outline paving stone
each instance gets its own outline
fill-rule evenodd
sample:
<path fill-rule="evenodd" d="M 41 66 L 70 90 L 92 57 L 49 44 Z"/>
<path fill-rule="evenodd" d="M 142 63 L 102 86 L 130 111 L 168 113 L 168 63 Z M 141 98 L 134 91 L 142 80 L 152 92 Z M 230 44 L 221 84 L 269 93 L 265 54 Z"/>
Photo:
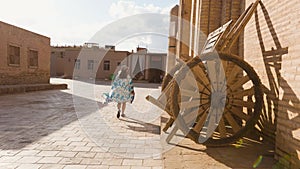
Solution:
<path fill-rule="evenodd" d="M 61 159 L 62 161 L 62 157 L 43 157 L 42 159 L 38 161 L 38 163 L 42 163 L 51 164 L 52 163 L 53 164 L 57 164 Z"/>
<path fill-rule="evenodd" d="M 56 156 L 59 152 L 60 151 L 41 151 L 36 155 L 39 156 L 48 157 L 52 157 Z"/>
<path fill-rule="evenodd" d="M 15 169 L 38 169 L 42 166 L 40 164 L 21 164 Z"/>
<path fill-rule="evenodd" d="M 39 168 L 42 169 L 62 169 L 66 166 L 63 165 L 57 164 L 41 164 L 43 165 Z"/>
<path fill-rule="evenodd" d="M 80 164 L 83 159 L 84 158 L 78 158 L 72 157 L 74 158 L 62 158 L 61 162 L 60 160 L 59 163 L 62 164 Z"/>
<path fill-rule="evenodd" d="M 97 153 L 91 152 L 81 152 L 77 153 L 76 157 L 89 158 L 94 158 L 96 154 Z"/>
<path fill-rule="evenodd" d="M 125 118 L 116 119 L 116 103 L 110 103 L 106 105 L 101 104 L 101 93 L 109 91 L 111 87 L 103 85 L 87 83 L 64 79 L 54 79 L 62 83 L 69 83 L 69 90 L 60 90 L 43 91 L 21 94 L 0 96 L 0 146 L 0 169 L 6 169 L 20 167 L 40 167 L 40 169 L 53 168 L 85 168 L 90 169 L 94 168 L 101 169 L 126 168 L 131 169 L 138 168 L 165 169 L 184 168 L 203 168 L 208 169 L 214 167 L 223 169 L 230 168 L 251 168 L 257 157 L 255 151 L 260 154 L 266 154 L 266 152 L 259 149 L 249 148 L 238 149 L 222 148 L 211 148 L 195 143 L 188 139 L 181 138 L 177 145 L 168 145 L 162 137 L 164 133 L 160 133 L 162 111 L 145 100 L 146 94 L 159 94 L 160 88 L 136 87 L 137 98 L 133 104 L 128 104 Z M 272 158 L 264 158 L 260 168 L 272 168 Z M 77 83 L 83 83 L 85 91 L 78 91 L 78 87 L 72 88 Z M 146 86 L 152 84 L 139 84 Z M 90 95 L 87 94 L 93 89 Z"/>
<path fill-rule="evenodd" d="M 125 166 L 129 165 L 132 166 L 137 165 L 141 166 L 142 164 L 142 160 L 130 159 L 124 159 L 122 163 L 122 165 L 127 165 Z"/>
<path fill-rule="evenodd" d="M 64 169 L 85 169 L 88 167 L 85 165 L 68 165 L 63 168 Z"/>
<path fill-rule="evenodd" d="M 61 157 L 75 157 L 76 154 L 78 154 L 78 152 L 64 151 L 59 152 L 56 156 Z"/>
<path fill-rule="evenodd" d="M 41 159 L 43 157 L 31 156 L 25 156 L 20 159 L 15 162 L 19 163 L 35 163 Z"/>

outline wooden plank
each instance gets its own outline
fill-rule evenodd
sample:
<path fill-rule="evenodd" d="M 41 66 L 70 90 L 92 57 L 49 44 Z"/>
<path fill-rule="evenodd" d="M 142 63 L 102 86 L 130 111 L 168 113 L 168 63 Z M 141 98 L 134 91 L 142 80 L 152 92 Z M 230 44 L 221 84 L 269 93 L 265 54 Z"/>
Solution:
<path fill-rule="evenodd" d="M 234 64 L 234 66 L 229 75 L 230 76 L 226 78 L 227 82 L 227 85 L 233 84 L 232 83 L 236 78 L 236 77 L 240 72 L 241 74 L 241 69 L 238 65 Z"/>
<path fill-rule="evenodd" d="M 212 91 L 217 91 L 217 75 L 216 68 L 216 64 L 214 60 L 210 61 L 207 61 L 208 76 L 210 80 L 211 88 L 212 86 Z"/>
<path fill-rule="evenodd" d="M 232 20 L 230 20 L 230 21 L 226 23 L 214 31 L 209 34 L 207 39 L 205 43 L 201 52 L 201 54 L 204 54 L 212 52 L 216 49 L 219 50 L 215 47 L 218 46 L 219 46 L 219 44 L 222 40 L 224 35 L 229 31 L 229 26 L 232 22 Z"/>
<path fill-rule="evenodd" d="M 166 142 L 169 143 L 170 141 L 176 133 L 178 131 L 178 127 L 176 126 L 174 126 L 174 127 L 168 136 L 167 135 Z"/>
<path fill-rule="evenodd" d="M 237 99 L 233 99 L 230 103 L 232 105 L 234 105 L 238 107 L 244 107 L 252 109 L 254 108 L 255 103 L 247 101 Z"/>
<path fill-rule="evenodd" d="M 225 138 L 226 136 L 226 130 L 225 123 L 222 117 L 219 122 L 218 129 L 218 130 L 220 134 L 221 138 Z"/>
<path fill-rule="evenodd" d="M 169 129 L 167 128 L 171 128 L 169 127 L 174 123 L 174 119 L 173 118 L 169 118 L 169 119 L 164 128 L 163 129 L 164 133 L 165 132 Z"/>
<path fill-rule="evenodd" d="M 200 101 L 198 100 L 190 100 L 192 101 L 181 102 L 180 105 L 180 109 L 184 109 L 185 108 L 186 109 L 200 106 Z"/>
<path fill-rule="evenodd" d="M 193 129 L 196 133 L 200 133 L 201 130 L 206 120 L 208 113 L 207 115 L 207 111 L 210 109 L 207 109 L 207 110 L 203 112 L 200 116 L 199 121 L 198 119 L 197 123 Z"/>
<path fill-rule="evenodd" d="M 163 110 L 167 111 L 165 112 L 170 112 L 170 110 L 166 110 L 166 106 L 164 105 L 156 99 L 150 95 L 148 95 L 147 97 L 146 95 L 146 100 L 148 100 L 150 102 Z"/>
<path fill-rule="evenodd" d="M 201 67 L 197 65 L 198 66 L 194 66 L 192 69 L 192 73 L 193 72 L 195 79 L 196 77 L 197 82 L 198 80 L 202 82 L 202 84 L 206 86 L 206 85 L 210 85 L 208 84 L 210 83 L 208 78 L 206 74 Z"/>
<path fill-rule="evenodd" d="M 235 98 L 240 98 L 246 96 L 250 96 L 254 95 L 254 88 L 252 85 L 252 87 L 248 89 L 243 89 L 245 90 L 230 93 L 230 95 L 231 95 Z"/>
<path fill-rule="evenodd" d="M 236 107 L 232 106 L 229 110 L 229 108 L 226 108 L 227 111 L 231 111 L 229 112 L 235 115 L 241 119 L 246 120 L 244 121 L 249 121 L 247 120 L 251 119 L 251 115 L 246 114 L 242 111 L 244 110 L 239 109 Z"/>
<path fill-rule="evenodd" d="M 198 112 L 199 111 L 196 110 L 188 112 L 183 115 L 184 121 L 187 123 L 185 124 L 190 124 L 195 122 L 196 118 L 197 118 Z"/>
<path fill-rule="evenodd" d="M 244 13 L 240 16 L 238 20 L 233 26 L 226 37 L 226 41 L 223 45 L 222 49 L 220 50 L 223 52 L 228 52 L 231 48 L 238 38 L 240 34 L 252 16 L 253 14 L 256 10 L 260 0 L 256 0 L 256 2 L 250 5 Z"/>
<path fill-rule="evenodd" d="M 229 123 L 235 133 L 239 131 L 241 128 L 242 127 L 238 125 L 238 124 L 234 119 L 228 111 L 227 113 L 224 114 L 226 115 L 224 115 L 226 119 Z"/>
<path fill-rule="evenodd" d="M 243 76 L 243 77 L 238 79 L 238 81 L 234 83 L 230 86 L 229 86 L 232 91 L 238 90 L 237 89 L 242 87 L 243 84 L 247 83 L 250 79 L 248 75 L 245 76 Z"/>
<path fill-rule="evenodd" d="M 211 137 L 211 136 L 214 132 L 217 127 L 217 119 L 218 109 L 216 108 L 214 108 L 209 112 L 209 116 L 207 130 L 207 134 L 206 132 L 207 137 Z"/>
<path fill-rule="evenodd" d="M 199 93 L 199 92 L 191 90 L 189 90 L 181 88 L 180 90 L 180 94 L 183 96 L 189 96 L 195 98 L 200 98 Z"/>

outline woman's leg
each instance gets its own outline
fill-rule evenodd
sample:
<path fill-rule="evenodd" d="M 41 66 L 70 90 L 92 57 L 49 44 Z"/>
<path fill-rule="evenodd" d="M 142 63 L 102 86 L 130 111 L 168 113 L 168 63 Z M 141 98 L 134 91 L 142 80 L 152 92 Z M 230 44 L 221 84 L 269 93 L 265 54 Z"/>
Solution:
<path fill-rule="evenodd" d="M 117 113 L 117 118 L 121 117 L 120 116 L 120 113 L 121 109 L 120 111 L 121 107 L 121 103 L 117 103 L 118 112 Z"/>
<path fill-rule="evenodd" d="M 122 116 L 126 115 L 125 114 L 124 115 L 126 107 L 126 102 L 125 102 L 123 103 L 122 104 Z"/>
<path fill-rule="evenodd" d="M 117 103 L 117 107 L 119 111 L 121 108 L 121 103 Z"/>

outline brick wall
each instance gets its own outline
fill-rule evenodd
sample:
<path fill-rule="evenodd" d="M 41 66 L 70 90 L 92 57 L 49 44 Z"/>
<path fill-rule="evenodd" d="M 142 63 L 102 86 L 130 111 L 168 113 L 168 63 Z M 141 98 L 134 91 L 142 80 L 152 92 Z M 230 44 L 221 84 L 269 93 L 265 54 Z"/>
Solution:
<path fill-rule="evenodd" d="M 31 32 L 3 22 L 0 22 L 0 77 L 0 85 L 26 84 L 45 83 L 49 83 L 50 75 L 50 38 Z M 9 57 L 8 46 L 10 45 L 16 46 L 20 48 L 20 64 L 9 64 Z M 38 65 L 35 67 L 29 67 L 29 50 L 33 50 L 38 52 Z"/>
<path fill-rule="evenodd" d="M 52 47 L 52 51 L 51 55 L 53 63 L 51 63 L 51 72 L 53 72 L 54 76 L 58 76 L 66 78 L 73 78 L 74 75 L 77 78 L 89 78 L 104 79 L 108 79 L 111 74 L 115 73 L 116 69 L 117 69 L 118 63 L 122 63 L 127 64 L 126 59 L 128 55 L 128 51 L 123 51 L 107 50 L 103 48 L 96 47 L 92 48 L 82 47 Z M 104 61 L 106 60 L 110 61 L 110 70 L 104 70 Z M 78 70 L 74 69 L 76 59 L 80 59 L 80 67 Z M 94 60 L 93 69 L 88 69 L 88 60 Z"/>
<path fill-rule="evenodd" d="M 261 6 L 258 6 L 257 17 L 253 16 L 245 28 L 244 39 L 244 54 L 245 60 L 251 64 L 258 73 L 264 85 L 265 99 L 265 105 L 266 109 L 263 113 L 269 117 L 261 120 L 267 125 L 275 125 L 274 130 L 276 130 L 275 143 L 276 158 L 279 162 L 277 165 L 288 168 L 300 168 L 300 118 L 299 114 L 300 106 L 299 96 L 300 92 L 299 83 L 300 71 L 299 67 L 300 63 L 300 36 L 299 27 L 300 29 L 299 14 L 300 4 L 298 0 L 284 1 L 263 0 Z M 254 0 L 246 0 L 246 7 Z"/>
<path fill-rule="evenodd" d="M 170 16 L 169 36 L 168 47 L 167 63 L 166 67 L 166 71 L 169 72 L 175 64 L 176 62 L 175 57 L 176 59 L 176 44 L 177 42 L 176 37 L 178 29 L 178 14 L 179 6 L 177 5 L 171 9 Z"/>
<path fill-rule="evenodd" d="M 199 30 L 202 32 L 198 38 L 199 38 L 199 44 L 198 42 L 199 48 L 197 49 L 201 50 L 206 40 L 208 34 L 221 26 L 231 19 L 235 22 L 239 16 L 240 16 L 241 11 L 240 10 L 241 5 L 241 1 L 227 0 L 228 1 L 210 0 L 201 0 L 201 2 L 199 1 L 197 2 L 201 3 L 200 7 L 199 18 L 199 24 L 200 22 Z M 237 54 L 239 53 L 239 47 L 238 43 L 234 45 L 233 46 L 231 52 Z"/>

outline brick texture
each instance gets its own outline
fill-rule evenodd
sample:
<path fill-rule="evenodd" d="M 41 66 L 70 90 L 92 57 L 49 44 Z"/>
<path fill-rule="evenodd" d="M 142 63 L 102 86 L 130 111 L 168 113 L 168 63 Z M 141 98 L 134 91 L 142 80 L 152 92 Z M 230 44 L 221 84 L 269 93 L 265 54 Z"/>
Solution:
<path fill-rule="evenodd" d="M 1 58 L 0 67 L 0 85 L 28 84 L 45 83 L 49 83 L 50 75 L 50 38 L 34 33 L 0 21 L 0 60 Z M 20 48 L 20 64 L 16 65 L 9 65 L 8 58 L 8 45 L 13 45 Z M 34 67 L 29 67 L 29 50 L 34 50 L 38 52 L 38 66 L 33 68 Z"/>
<path fill-rule="evenodd" d="M 275 145 L 276 157 L 281 166 L 289 168 L 299 168 L 300 165 L 299 160 L 300 140 L 299 139 L 300 135 L 298 131 L 300 126 L 299 109 L 299 95 L 300 91 L 297 78 L 300 74 L 296 67 L 299 67 L 299 55 L 300 51 L 299 40 L 300 34 L 298 30 L 300 26 L 298 9 L 300 8 L 300 4 L 296 0 L 288 1 L 281 1 L 263 0 L 257 11 L 257 15 L 252 17 L 245 30 L 244 43 L 244 56 L 247 62 L 251 64 L 258 73 L 264 85 L 269 92 L 265 94 L 270 97 L 265 100 L 265 105 L 270 109 L 265 113 L 277 117 L 274 122 L 276 130 Z M 253 0 L 246 0 L 247 7 Z"/>

